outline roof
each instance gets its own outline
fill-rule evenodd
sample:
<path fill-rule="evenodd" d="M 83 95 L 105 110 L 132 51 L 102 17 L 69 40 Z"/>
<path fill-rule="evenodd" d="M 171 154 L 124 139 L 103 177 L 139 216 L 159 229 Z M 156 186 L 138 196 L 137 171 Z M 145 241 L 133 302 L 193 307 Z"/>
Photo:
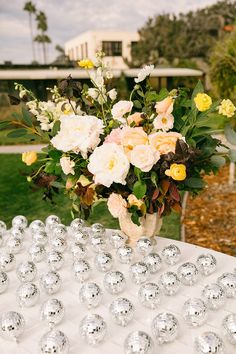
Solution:
<path fill-rule="evenodd" d="M 42 80 L 61 79 L 65 78 L 70 75 L 75 79 L 85 79 L 89 78 L 88 73 L 84 70 L 71 68 L 65 69 L 61 69 L 53 68 L 51 69 L 37 69 L 29 70 L 31 69 L 24 70 L 17 69 L 9 70 L 0 70 L 0 80 Z M 157 68 L 152 71 L 151 76 L 152 77 L 200 77 L 204 75 L 203 71 L 199 70 L 184 68 Z M 137 77 L 138 73 L 141 69 L 128 69 L 124 70 L 112 70 L 113 77 L 118 78 L 120 77 L 122 73 L 127 77 Z"/>

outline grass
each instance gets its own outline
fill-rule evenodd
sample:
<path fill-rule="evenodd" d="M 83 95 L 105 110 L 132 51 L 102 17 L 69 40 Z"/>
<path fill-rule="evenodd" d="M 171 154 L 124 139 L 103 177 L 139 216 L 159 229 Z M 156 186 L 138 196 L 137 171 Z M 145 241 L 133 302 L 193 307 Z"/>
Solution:
<path fill-rule="evenodd" d="M 26 216 L 30 222 L 35 219 L 40 219 L 44 220 L 49 214 L 55 214 L 59 216 L 63 223 L 67 224 L 71 221 L 70 208 L 70 201 L 63 195 L 57 195 L 54 201 L 55 205 L 42 200 L 42 190 L 32 191 L 29 184 L 26 180 L 26 177 L 21 174 L 22 172 L 27 173 L 28 169 L 21 161 L 20 155 L 9 154 L 9 155 L 0 154 L 0 164 L 1 168 L 0 173 L 0 219 L 6 222 L 10 227 L 11 219 L 16 215 L 22 214 Z M 180 231 L 180 220 L 178 214 L 173 213 L 172 215 L 164 218 L 163 226 L 160 235 L 175 239 L 179 239 Z M 100 204 L 91 216 L 89 222 L 101 222 L 105 226 L 111 228 L 118 228 L 117 220 L 111 217 L 107 209 L 105 204 Z"/>

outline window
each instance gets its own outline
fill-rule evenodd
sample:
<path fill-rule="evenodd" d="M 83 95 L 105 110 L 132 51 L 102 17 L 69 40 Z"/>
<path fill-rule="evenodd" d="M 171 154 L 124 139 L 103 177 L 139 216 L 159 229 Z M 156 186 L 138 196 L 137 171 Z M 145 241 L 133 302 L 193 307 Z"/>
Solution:
<path fill-rule="evenodd" d="M 103 41 L 102 44 L 102 50 L 106 55 L 107 56 L 122 56 L 122 42 L 120 41 Z"/>

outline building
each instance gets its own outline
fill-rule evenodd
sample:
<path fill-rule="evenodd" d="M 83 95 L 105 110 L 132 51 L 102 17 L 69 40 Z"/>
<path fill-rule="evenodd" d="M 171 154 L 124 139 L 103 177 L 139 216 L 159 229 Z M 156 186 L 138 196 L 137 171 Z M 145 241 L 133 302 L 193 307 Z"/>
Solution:
<path fill-rule="evenodd" d="M 87 58 L 94 59 L 96 51 L 102 50 L 106 55 L 105 60 L 107 64 L 111 67 L 115 69 L 124 69 L 128 68 L 124 60 L 124 59 L 131 60 L 131 50 L 132 46 L 136 44 L 139 38 L 138 33 L 136 32 L 122 31 L 101 30 L 97 31 L 89 31 L 82 34 L 70 40 L 65 43 L 65 52 L 71 60 L 79 60 Z"/>

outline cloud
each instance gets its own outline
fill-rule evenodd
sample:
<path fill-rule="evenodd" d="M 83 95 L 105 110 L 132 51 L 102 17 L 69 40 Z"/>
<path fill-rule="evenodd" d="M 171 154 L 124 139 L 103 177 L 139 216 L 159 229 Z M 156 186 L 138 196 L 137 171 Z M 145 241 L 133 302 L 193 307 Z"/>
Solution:
<path fill-rule="evenodd" d="M 191 9 L 196 9 L 216 2 L 216 0 L 173 0 L 168 2 L 165 0 L 95 0 L 91 1 L 85 0 L 66 0 L 62 1 L 54 0 L 35 0 L 36 7 L 45 12 L 48 18 L 49 31 L 48 32 L 53 42 L 50 46 L 50 59 L 54 58 L 56 54 L 54 48 L 56 44 L 64 45 L 65 41 L 72 38 L 85 31 L 95 29 L 113 29 L 136 30 L 142 26 L 148 18 L 160 13 L 176 13 L 189 11 Z M 0 62 L 6 60 L 10 60 L 15 63 L 28 63 L 32 61 L 30 36 L 27 13 L 23 9 L 25 0 L 12 0 L 10 1 L 0 0 L 0 36 L 3 50 L 0 53 Z"/>

